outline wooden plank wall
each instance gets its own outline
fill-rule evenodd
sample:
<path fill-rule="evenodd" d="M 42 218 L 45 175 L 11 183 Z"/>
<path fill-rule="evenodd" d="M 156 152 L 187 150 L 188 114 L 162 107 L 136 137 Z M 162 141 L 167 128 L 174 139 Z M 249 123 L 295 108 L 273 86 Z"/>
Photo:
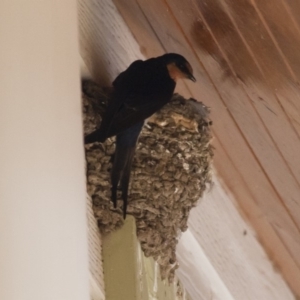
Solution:
<path fill-rule="evenodd" d="M 178 271 L 188 289 L 193 287 L 191 285 L 196 284 L 198 295 L 192 299 L 218 299 L 222 300 L 233 299 L 251 300 L 255 299 L 286 300 L 294 298 L 291 292 L 283 282 L 281 274 L 275 272 L 271 262 L 260 244 L 256 241 L 256 236 L 251 227 L 243 219 L 230 199 L 230 193 L 221 188 L 218 178 L 213 177 L 215 183 L 211 191 L 207 192 L 200 205 L 193 209 L 190 216 L 188 234 L 184 233 L 179 242 L 177 250 L 180 267 Z M 188 268 L 185 267 L 187 259 L 190 259 L 195 258 Z M 205 290 L 202 286 L 210 280 L 210 289 Z M 198 243 L 191 243 L 192 236 Z M 222 283 L 217 284 L 221 278 Z M 207 256 L 203 259 L 203 253 Z M 203 272 L 205 276 L 199 276 Z"/>
<path fill-rule="evenodd" d="M 197 80 L 197 84 L 187 82 L 180 85 L 178 90 L 186 96 L 190 95 L 211 107 L 216 150 L 215 167 L 227 186 L 237 199 L 242 214 L 249 220 L 256 231 L 259 239 L 296 294 L 300 296 L 300 204 L 300 165 L 299 161 L 300 145 L 300 90 L 299 86 L 300 64 L 299 48 L 300 44 L 300 6 L 298 0 L 185 0 L 127 0 L 113 0 L 137 41 L 143 54 L 148 57 L 160 55 L 165 52 L 177 52 L 182 54 L 192 63 Z"/>

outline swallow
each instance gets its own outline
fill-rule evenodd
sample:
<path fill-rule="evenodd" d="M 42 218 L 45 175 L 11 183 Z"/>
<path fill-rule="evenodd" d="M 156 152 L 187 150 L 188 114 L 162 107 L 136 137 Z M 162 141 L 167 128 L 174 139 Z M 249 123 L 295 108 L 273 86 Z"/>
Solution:
<path fill-rule="evenodd" d="M 119 74 L 113 82 L 113 94 L 102 120 L 101 127 L 85 137 L 85 144 L 97 142 L 104 142 L 108 137 L 116 136 L 116 147 L 111 174 L 111 199 L 116 209 L 117 203 L 117 191 L 119 185 L 122 193 L 123 207 L 123 217 L 126 217 L 129 184 L 131 168 L 139 135 L 146 119 L 155 113 L 171 100 L 178 79 L 188 79 L 194 82 L 197 81 L 193 75 L 193 70 L 190 64 L 183 56 L 173 53 L 169 53 L 158 57 L 149 59 L 144 61 L 140 60 L 135 61 L 123 72 Z"/>

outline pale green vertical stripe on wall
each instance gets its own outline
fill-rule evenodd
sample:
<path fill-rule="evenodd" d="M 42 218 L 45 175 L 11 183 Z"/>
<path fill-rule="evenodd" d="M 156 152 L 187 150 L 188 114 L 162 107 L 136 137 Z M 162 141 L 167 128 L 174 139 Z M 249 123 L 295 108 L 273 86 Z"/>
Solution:
<path fill-rule="evenodd" d="M 127 216 L 124 226 L 120 229 L 103 237 L 103 263 L 105 287 L 106 300 L 187 300 L 189 297 L 177 297 L 176 293 L 177 289 L 176 284 L 170 284 L 166 281 L 162 281 L 159 271 L 159 267 L 155 263 L 153 259 L 144 257 L 137 239 L 135 221 L 132 216 Z"/>

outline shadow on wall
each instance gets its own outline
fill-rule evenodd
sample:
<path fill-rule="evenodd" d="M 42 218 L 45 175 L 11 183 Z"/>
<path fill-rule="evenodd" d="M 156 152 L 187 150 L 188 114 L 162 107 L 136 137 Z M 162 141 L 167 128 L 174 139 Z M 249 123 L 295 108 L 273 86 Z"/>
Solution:
<path fill-rule="evenodd" d="M 78 5 L 79 35 L 80 53 L 93 78 L 103 86 L 110 86 L 114 78 L 122 71 L 128 67 L 131 62 L 137 59 L 141 59 L 142 55 L 140 54 L 139 47 L 134 38 L 130 38 L 130 33 L 122 18 L 116 8 L 112 5 L 110 0 L 104 0 L 100 1 L 92 0 L 79 0 Z"/>

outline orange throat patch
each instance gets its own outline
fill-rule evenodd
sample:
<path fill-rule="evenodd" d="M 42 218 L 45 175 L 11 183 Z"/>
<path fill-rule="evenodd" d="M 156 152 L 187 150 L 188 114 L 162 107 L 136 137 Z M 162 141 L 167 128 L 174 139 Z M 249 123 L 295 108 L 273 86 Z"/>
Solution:
<path fill-rule="evenodd" d="M 175 64 L 176 63 L 171 63 L 167 65 L 167 67 L 170 77 L 176 82 L 179 78 L 183 78 L 183 74 L 182 73 L 177 67 Z"/>

